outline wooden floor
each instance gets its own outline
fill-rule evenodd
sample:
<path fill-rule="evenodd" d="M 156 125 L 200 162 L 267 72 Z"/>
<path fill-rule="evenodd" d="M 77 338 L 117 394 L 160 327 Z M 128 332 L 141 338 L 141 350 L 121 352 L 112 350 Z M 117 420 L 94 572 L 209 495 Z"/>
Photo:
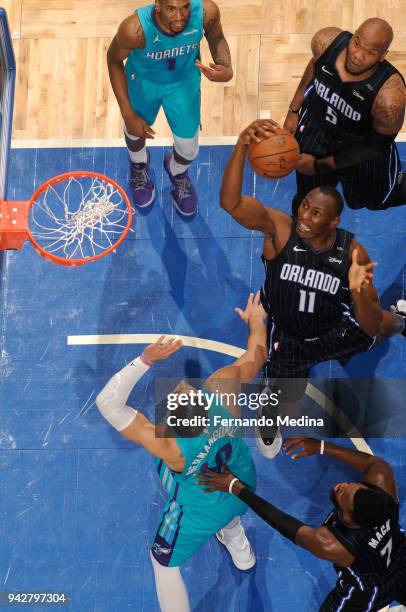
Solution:
<path fill-rule="evenodd" d="M 17 63 L 17 81 L 13 135 L 13 140 L 88 139 L 112 139 L 121 137 L 121 118 L 109 82 L 106 64 L 106 50 L 120 22 L 136 8 L 147 3 L 137 0 L 7 0 L 2 4 L 8 12 Z M 406 67 L 406 0 L 225 0 L 218 0 L 225 32 L 231 49 L 235 76 L 230 83 L 215 84 L 203 79 L 202 104 L 203 136 L 234 136 L 262 111 L 270 111 L 273 118 L 283 121 L 287 106 L 310 56 L 310 40 L 313 33 L 323 26 L 332 25 L 352 30 L 368 17 L 377 16 L 387 19 L 395 29 L 395 39 L 388 57 L 405 75 Z M 164 119 L 159 117 L 155 127 L 159 136 L 170 135 Z M 203 61 L 209 61 L 208 47 L 203 42 Z"/>

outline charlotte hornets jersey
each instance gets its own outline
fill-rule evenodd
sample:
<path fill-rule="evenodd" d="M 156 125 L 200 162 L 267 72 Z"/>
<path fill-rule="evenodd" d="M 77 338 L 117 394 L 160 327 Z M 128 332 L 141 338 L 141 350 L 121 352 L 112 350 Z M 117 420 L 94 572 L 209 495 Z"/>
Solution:
<path fill-rule="evenodd" d="M 315 63 L 315 77 L 313 83 L 305 95 L 305 103 L 301 115 L 301 122 L 309 122 L 318 127 L 316 139 L 323 142 L 314 143 L 315 149 L 322 151 L 324 145 L 331 155 L 345 146 L 358 141 L 368 136 L 372 127 L 372 121 L 371 112 L 373 103 L 378 92 L 387 79 L 395 73 L 399 74 L 395 67 L 386 61 L 380 62 L 373 73 L 366 79 L 358 81 L 342 81 L 336 69 L 336 62 L 339 55 L 347 46 L 352 36 L 351 32 L 341 32 Z"/>
<path fill-rule="evenodd" d="M 345 568 L 335 566 L 336 571 L 346 580 L 361 588 L 377 584 L 386 579 L 388 572 L 395 568 L 397 560 L 398 552 L 406 543 L 405 535 L 399 525 L 399 505 L 393 501 L 393 513 L 383 523 L 372 528 L 367 527 L 357 528 L 349 527 L 342 522 L 339 511 L 335 508 L 323 523 L 355 558 L 354 564 Z M 370 484 L 364 483 L 370 488 L 382 490 Z"/>
<path fill-rule="evenodd" d="M 215 396 L 208 392 L 215 399 L 208 412 L 210 424 L 199 436 L 189 438 L 177 437 L 176 441 L 185 459 L 185 467 L 181 473 L 173 472 L 162 461 L 158 461 L 158 470 L 163 486 L 171 498 L 176 500 L 178 504 L 198 507 L 210 505 L 216 506 L 216 512 L 221 512 L 221 506 L 224 501 L 228 507 L 229 495 L 219 491 L 206 495 L 204 488 L 197 484 L 195 476 L 206 466 L 215 471 L 220 471 L 225 462 L 234 475 L 254 489 L 256 482 L 256 473 L 250 450 L 242 439 L 238 426 L 233 425 L 231 420 L 229 427 L 227 423 L 232 416 L 228 409 L 216 401 Z M 237 498 L 237 513 L 245 511 L 245 505 Z M 215 416 L 221 417 L 220 423 L 216 423 Z"/>
<path fill-rule="evenodd" d="M 203 36 L 203 5 L 202 0 L 192 0 L 189 19 L 183 31 L 175 35 L 164 32 L 159 25 L 156 18 L 155 4 L 151 4 L 136 11 L 144 32 L 146 43 L 144 49 L 133 49 L 127 59 L 125 69 L 128 81 L 138 77 L 160 84 L 166 84 L 186 80 L 192 76 L 200 73 L 195 65 L 195 60 L 200 57 L 200 41 Z"/>
<path fill-rule="evenodd" d="M 263 260 L 266 274 L 265 281 L 261 289 L 261 299 L 263 307 L 271 316 L 273 321 L 286 333 L 300 338 L 309 338 L 316 337 L 341 322 L 344 316 L 351 316 L 351 299 L 348 286 L 348 272 L 350 264 L 349 248 L 354 235 L 338 227 L 332 248 L 317 252 L 296 234 L 296 220 L 292 218 L 292 228 L 288 242 L 279 254 L 272 260 Z"/>

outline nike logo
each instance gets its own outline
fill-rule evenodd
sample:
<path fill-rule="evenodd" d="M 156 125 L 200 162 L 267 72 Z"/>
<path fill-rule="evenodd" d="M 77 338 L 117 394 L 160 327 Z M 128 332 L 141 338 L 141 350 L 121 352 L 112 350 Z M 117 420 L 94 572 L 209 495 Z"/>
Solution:
<path fill-rule="evenodd" d="M 197 29 L 193 29 L 193 30 L 187 32 L 183 32 L 183 35 L 190 35 L 198 32 L 198 30 Z"/>
<path fill-rule="evenodd" d="M 322 71 L 332 76 L 333 76 L 333 72 L 332 74 L 329 70 L 328 71 L 324 65 L 322 67 Z"/>
<path fill-rule="evenodd" d="M 354 90 L 352 91 L 353 95 L 363 101 L 366 99 L 358 92 L 359 91 Z"/>
<path fill-rule="evenodd" d="M 158 34 L 155 39 L 154 38 L 153 42 L 156 43 L 160 42 L 160 39 Z"/>
<path fill-rule="evenodd" d="M 293 249 L 296 252 L 306 252 L 306 249 L 299 248 L 296 244 Z"/>

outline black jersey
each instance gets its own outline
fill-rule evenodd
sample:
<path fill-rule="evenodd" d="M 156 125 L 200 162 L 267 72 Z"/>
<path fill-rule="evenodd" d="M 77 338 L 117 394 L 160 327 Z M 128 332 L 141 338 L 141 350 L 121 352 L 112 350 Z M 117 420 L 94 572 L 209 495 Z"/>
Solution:
<path fill-rule="evenodd" d="M 366 79 L 358 81 L 342 81 L 336 69 L 336 62 L 339 55 L 347 46 L 352 36 L 351 32 L 341 32 L 315 63 L 315 77 L 313 83 L 307 91 L 300 121 L 305 123 L 309 121 L 320 129 L 320 133 L 314 145 L 314 155 L 319 151 L 326 150 L 332 154 L 346 146 L 368 137 L 372 127 L 371 111 L 374 100 L 378 92 L 387 79 L 395 73 L 400 74 L 395 67 L 385 60 L 377 64 L 375 71 Z"/>
<path fill-rule="evenodd" d="M 398 553 L 405 549 L 406 537 L 399 524 L 399 505 L 386 493 L 391 500 L 393 509 L 392 513 L 383 524 L 372 528 L 368 527 L 356 528 L 350 527 L 343 523 L 338 510 L 334 509 L 323 523 L 355 558 L 354 564 L 345 568 L 335 566 L 336 571 L 346 580 L 362 589 L 363 586 L 378 585 L 387 579 L 389 574 L 396 569 L 399 559 Z M 380 488 L 364 482 L 370 488 L 377 489 L 384 493 Z"/>
<path fill-rule="evenodd" d="M 349 249 L 354 234 L 338 228 L 331 248 L 316 252 L 302 239 L 296 234 L 296 220 L 292 218 L 292 229 L 287 243 L 280 253 L 272 260 L 263 260 L 266 273 L 265 281 L 261 289 L 261 300 L 264 308 L 283 332 L 301 338 L 314 338 L 343 321 L 343 316 L 352 316 L 351 308 L 352 304 L 348 286 L 348 271 L 351 263 Z"/>

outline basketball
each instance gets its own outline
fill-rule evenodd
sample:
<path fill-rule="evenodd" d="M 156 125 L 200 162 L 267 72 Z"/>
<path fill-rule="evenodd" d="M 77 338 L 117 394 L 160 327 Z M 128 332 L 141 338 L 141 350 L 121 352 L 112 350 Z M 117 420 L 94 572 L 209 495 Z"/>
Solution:
<path fill-rule="evenodd" d="M 251 166 L 256 173 L 267 178 L 280 178 L 288 175 L 294 169 L 299 158 L 300 151 L 298 143 L 292 134 L 286 130 L 280 129 L 278 132 L 262 140 L 258 143 L 251 143 L 248 148 L 248 157 Z"/>

